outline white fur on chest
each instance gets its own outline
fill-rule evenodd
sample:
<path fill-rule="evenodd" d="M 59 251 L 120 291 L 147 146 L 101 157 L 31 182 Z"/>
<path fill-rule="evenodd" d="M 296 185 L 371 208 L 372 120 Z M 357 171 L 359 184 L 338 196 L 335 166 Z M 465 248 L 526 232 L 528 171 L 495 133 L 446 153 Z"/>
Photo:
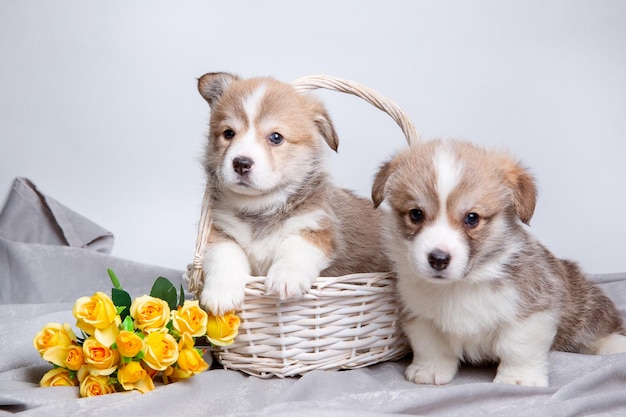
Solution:
<path fill-rule="evenodd" d="M 400 295 L 409 314 L 428 321 L 445 336 L 448 342 L 459 357 L 464 357 L 474 362 L 493 355 L 493 345 L 500 330 L 517 319 L 519 295 L 513 286 L 494 286 L 484 282 L 458 282 L 438 284 L 424 281 L 413 274 L 400 271 L 398 283 Z"/>
<path fill-rule="evenodd" d="M 213 212 L 213 221 L 217 226 L 236 241 L 246 254 L 250 263 L 252 275 L 265 275 L 275 259 L 281 243 L 290 236 L 298 235 L 304 230 L 319 230 L 322 219 L 327 218 L 327 214 L 320 210 L 292 216 L 272 227 L 260 225 L 253 226 L 250 222 L 226 212 L 218 211 Z M 257 227 L 256 233 L 254 227 Z"/>

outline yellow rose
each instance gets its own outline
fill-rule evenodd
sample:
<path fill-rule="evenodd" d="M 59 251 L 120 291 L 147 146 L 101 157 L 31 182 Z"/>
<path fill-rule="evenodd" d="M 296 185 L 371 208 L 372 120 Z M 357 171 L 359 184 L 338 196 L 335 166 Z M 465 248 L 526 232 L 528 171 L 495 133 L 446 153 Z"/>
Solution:
<path fill-rule="evenodd" d="M 131 358 L 137 355 L 141 351 L 143 346 L 143 342 L 142 338 L 138 336 L 135 332 L 123 330 L 119 332 L 116 338 L 116 342 L 117 348 L 122 356 Z"/>
<path fill-rule="evenodd" d="M 146 371 L 144 370 L 139 362 L 132 361 L 118 370 L 117 377 L 119 382 L 125 390 L 131 390 L 135 389 L 143 393 L 151 391 L 155 388 L 153 381 Z"/>
<path fill-rule="evenodd" d="M 143 351 L 144 355 L 143 360 L 149 367 L 157 371 L 163 371 L 169 366 L 176 362 L 179 353 L 176 341 L 170 333 L 158 332 L 151 332 L 144 340 L 144 347 Z"/>
<path fill-rule="evenodd" d="M 104 345 L 93 337 L 88 337 L 83 344 L 83 351 L 85 359 L 89 372 L 94 375 L 101 376 L 111 375 L 117 368 L 120 358 L 118 350 L 112 349 Z"/>
<path fill-rule="evenodd" d="M 43 353 L 42 358 L 47 361 L 52 363 L 57 366 L 65 368 L 74 371 L 78 370 L 84 363 L 84 357 L 82 347 L 73 344 L 66 347 L 62 346 L 57 346 L 49 348 Z"/>
<path fill-rule="evenodd" d="M 66 323 L 62 325 L 57 323 L 49 323 L 39 332 L 37 334 L 33 340 L 33 345 L 43 357 L 44 352 L 49 349 L 55 347 L 67 348 L 72 342 L 76 341 L 76 337 L 70 326 Z"/>
<path fill-rule="evenodd" d="M 105 294 L 101 292 L 97 292 L 91 297 L 82 297 L 77 300 L 73 309 L 73 314 L 77 321 L 76 326 L 89 335 L 93 335 L 96 329 L 104 330 L 110 327 L 116 321 L 117 313 L 116 308 L 111 299 Z"/>
<path fill-rule="evenodd" d="M 66 350 L 65 367 L 72 371 L 76 371 L 80 369 L 84 364 L 84 360 L 83 347 L 76 345 L 70 345 Z"/>
<path fill-rule="evenodd" d="M 178 367 L 182 370 L 194 374 L 206 371 L 209 367 L 200 354 L 197 349 L 194 348 L 194 342 L 191 336 L 187 333 L 185 333 L 179 342 L 179 356 L 177 362 Z"/>
<path fill-rule="evenodd" d="M 71 378 L 68 370 L 63 368 L 56 368 L 49 371 L 44 375 L 40 381 L 40 386 L 44 387 L 59 386 L 76 386 L 76 378 Z"/>
<path fill-rule="evenodd" d="M 135 323 L 135 327 L 148 333 L 161 330 L 167 325 L 170 317 L 170 309 L 168 305 L 164 300 L 146 295 L 137 298 L 132 303 L 130 309 L 130 314 Z"/>
<path fill-rule="evenodd" d="M 172 382 L 176 382 L 181 380 L 190 378 L 193 374 L 191 372 L 183 370 L 176 366 L 172 366 L 167 368 L 162 375 L 164 384 L 168 384 Z"/>
<path fill-rule="evenodd" d="M 181 334 L 188 333 L 193 337 L 199 337 L 206 334 L 206 329 L 208 316 L 206 312 L 200 308 L 198 300 L 191 301 L 187 300 L 178 310 L 174 310 L 171 315 L 173 327 Z"/>
<path fill-rule="evenodd" d="M 212 344 L 219 346 L 226 346 L 232 344 L 238 333 L 238 329 L 240 324 L 240 318 L 233 313 L 228 313 L 223 316 L 217 316 L 209 315 L 207 326 L 207 337 Z"/>
<path fill-rule="evenodd" d="M 82 381 L 81 381 L 79 389 L 81 397 L 89 397 L 103 395 L 115 392 L 115 387 L 109 383 L 109 377 L 101 375 L 96 375 L 88 373 Z"/>
<path fill-rule="evenodd" d="M 83 365 L 77 372 L 76 375 L 79 383 L 82 383 L 84 380 L 90 373 L 87 365 Z"/>

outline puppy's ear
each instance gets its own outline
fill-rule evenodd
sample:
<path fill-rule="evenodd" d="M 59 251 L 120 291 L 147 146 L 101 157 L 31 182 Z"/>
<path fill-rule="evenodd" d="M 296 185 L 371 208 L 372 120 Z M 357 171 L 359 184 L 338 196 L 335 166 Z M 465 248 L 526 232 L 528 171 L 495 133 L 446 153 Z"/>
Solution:
<path fill-rule="evenodd" d="M 322 137 L 329 146 L 333 151 L 337 151 L 338 147 L 339 140 L 333 124 L 330 117 L 328 113 L 322 104 L 316 102 L 313 107 L 314 117 L 314 121 L 318 131 Z"/>
<path fill-rule="evenodd" d="M 198 89 L 203 98 L 209 103 L 210 107 L 213 107 L 232 82 L 239 79 L 239 77 L 232 74 L 220 72 L 213 73 L 209 73 L 205 74 L 198 79 Z"/>
<path fill-rule="evenodd" d="M 506 180 L 513 194 L 514 205 L 516 213 L 523 223 L 528 224 L 533 216 L 537 199 L 537 189 L 535 181 L 532 175 L 523 167 L 518 163 L 511 160 L 507 160 L 504 165 L 505 169 Z"/>
<path fill-rule="evenodd" d="M 385 197 L 385 185 L 391 173 L 392 169 L 390 160 L 381 166 L 378 171 L 375 177 L 372 190 L 372 199 L 374 203 L 374 207 L 377 208 L 381 204 Z"/>

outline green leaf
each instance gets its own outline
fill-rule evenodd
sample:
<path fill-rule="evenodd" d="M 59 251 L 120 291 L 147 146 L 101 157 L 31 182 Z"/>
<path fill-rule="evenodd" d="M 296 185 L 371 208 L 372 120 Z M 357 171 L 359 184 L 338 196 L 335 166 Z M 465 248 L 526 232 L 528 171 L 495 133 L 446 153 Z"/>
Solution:
<path fill-rule="evenodd" d="M 179 341 L 180 340 L 182 335 L 174 328 L 172 319 L 167 323 L 166 327 L 168 331 L 168 333 L 172 335 L 176 341 Z"/>
<path fill-rule="evenodd" d="M 182 306 L 184 304 L 185 296 L 183 286 L 181 283 L 180 288 L 180 296 L 178 306 Z"/>
<path fill-rule="evenodd" d="M 117 288 L 112 288 L 112 296 L 111 298 L 115 306 L 118 307 L 118 313 L 123 321 L 130 313 L 130 308 L 132 300 L 129 294 L 125 291 L 121 289 Z"/>
<path fill-rule="evenodd" d="M 116 275 L 112 269 L 108 268 L 107 271 L 114 288 L 121 290 L 122 288 L 119 280 Z"/>
<path fill-rule="evenodd" d="M 167 302 L 171 310 L 176 309 L 178 299 L 176 289 L 172 283 L 166 278 L 162 277 L 158 277 L 155 281 L 150 293 L 150 296 L 161 299 Z"/>
<path fill-rule="evenodd" d="M 122 324 L 121 329 L 127 331 L 131 332 L 134 331 L 134 325 L 132 317 L 129 315 L 127 315 L 123 321 Z"/>

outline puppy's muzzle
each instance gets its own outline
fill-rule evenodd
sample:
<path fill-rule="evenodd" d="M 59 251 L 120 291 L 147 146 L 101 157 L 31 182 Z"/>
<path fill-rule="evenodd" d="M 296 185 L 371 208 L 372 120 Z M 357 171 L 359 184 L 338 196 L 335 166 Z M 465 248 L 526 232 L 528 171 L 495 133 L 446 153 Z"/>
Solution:
<path fill-rule="evenodd" d="M 450 263 L 451 258 L 450 254 L 439 249 L 434 249 L 428 256 L 428 261 L 431 267 L 437 271 L 441 271 L 447 268 Z"/>
<path fill-rule="evenodd" d="M 238 173 L 240 175 L 244 175 L 250 171 L 254 162 L 251 158 L 247 157 L 237 157 L 233 159 L 233 167 L 234 171 Z"/>

